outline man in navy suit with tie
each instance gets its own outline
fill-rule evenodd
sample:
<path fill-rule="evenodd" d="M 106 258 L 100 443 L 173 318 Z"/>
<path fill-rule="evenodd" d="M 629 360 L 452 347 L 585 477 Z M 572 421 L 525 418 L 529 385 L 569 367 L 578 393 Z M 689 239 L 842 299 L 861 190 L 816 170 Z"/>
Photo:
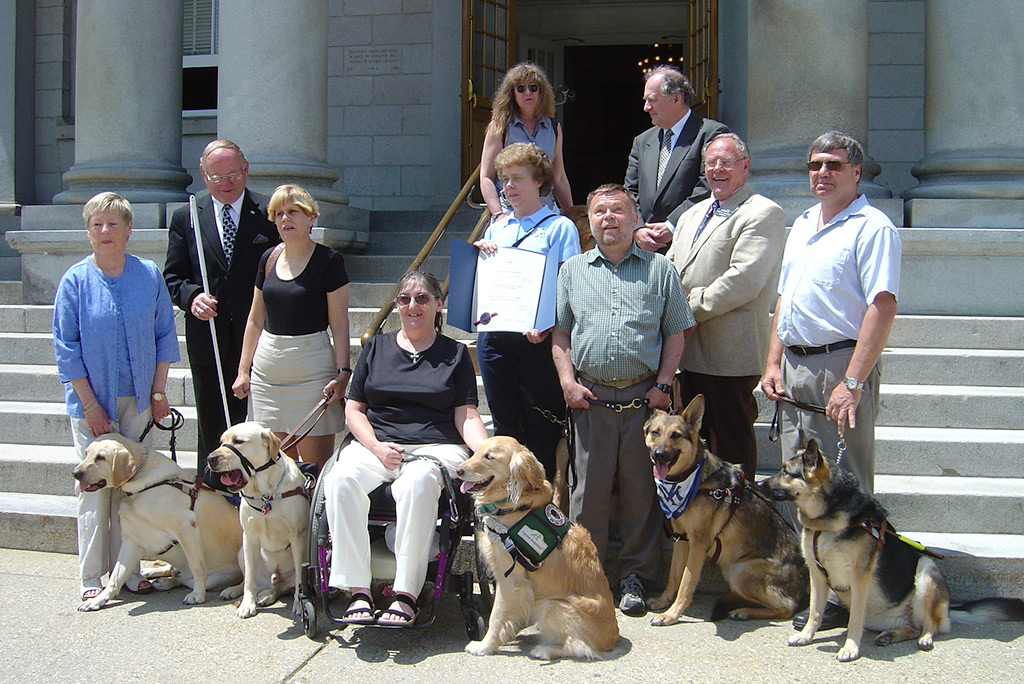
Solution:
<path fill-rule="evenodd" d="M 644 92 L 644 109 L 651 117 L 653 127 L 635 138 L 630 154 L 624 185 L 637 196 L 643 223 L 634 235 L 637 245 L 648 251 L 660 250 L 670 243 L 675 225 L 683 213 L 692 205 L 706 198 L 710 193 L 705 179 L 701 152 L 706 143 L 719 134 L 729 132 L 726 126 L 716 121 L 703 118 L 691 110 L 695 94 L 686 76 L 672 66 L 658 66 L 647 75 Z"/>
<path fill-rule="evenodd" d="M 207 455 L 219 445 L 220 436 L 226 428 L 209 322 L 214 319 L 226 387 L 230 388 L 237 373 L 245 325 L 252 302 L 258 264 L 265 251 L 280 241 L 276 228 L 266 215 L 267 197 L 246 189 L 248 163 L 241 149 L 230 140 L 215 140 L 206 147 L 200 159 L 200 171 L 209 193 L 198 199 L 197 207 L 210 292 L 204 292 L 195 238 L 188 206 L 179 208 L 173 215 L 169 228 L 164 277 L 174 303 L 186 313 L 186 341 L 196 400 L 198 425 L 197 474 L 204 475 Z M 227 403 L 232 424 L 246 420 L 247 403 L 227 391 Z"/>

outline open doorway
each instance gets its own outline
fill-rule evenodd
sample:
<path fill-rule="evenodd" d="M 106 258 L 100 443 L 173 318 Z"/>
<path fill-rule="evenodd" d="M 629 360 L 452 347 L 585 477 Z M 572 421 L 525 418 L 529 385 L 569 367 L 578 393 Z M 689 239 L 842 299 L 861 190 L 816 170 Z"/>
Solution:
<path fill-rule="evenodd" d="M 564 105 L 564 131 L 563 153 L 567 175 L 572 186 L 574 202 L 583 204 L 588 193 L 603 182 L 623 182 L 633 138 L 651 126 L 650 116 L 643 111 L 643 75 L 636 63 L 650 55 L 650 45 L 612 45 L 608 46 L 568 46 L 564 48 L 564 80 L 566 87 L 575 92 L 575 97 Z"/>

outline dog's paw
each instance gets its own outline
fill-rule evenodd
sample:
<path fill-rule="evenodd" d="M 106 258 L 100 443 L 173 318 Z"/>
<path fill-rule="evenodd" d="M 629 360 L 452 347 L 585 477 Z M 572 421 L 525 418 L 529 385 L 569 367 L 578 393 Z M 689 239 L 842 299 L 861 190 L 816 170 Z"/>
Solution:
<path fill-rule="evenodd" d="M 548 661 L 560 658 L 563 654 L 564 650 L 564 646 L 560 645 L 538 645 L 531 650 L 529 656 L 535 659 Z"/>
<path fill-rule="evenodd" d="M 673 625 L 679 622 L 681 618 L 681 615 L 668 612 L 664 612 L 654 617 L 651 621 L 651 626 L 666 626 Z"/>
<path fill-rule="evenodd" d="M 179 573 L 169 564 L 162 561 L 155 561 L 153 566 L 141 568 L 140 573 L 143 578 L 149 580 L 155 584 L 154 580 L 158 578 L 167 578 Z"/>
<path fill-rule="evenodd" d="M 924 634 L 919 638 L 918 643 L 917 641 L 919 650 L 928 651 L 932 650 L 934 646 L 932 634 Z"/>
<path fill-rule="evenodd" d="M 496 653 L 497 647 L 485 641 L 481 640 L 479 641 L 472 641 L 466 645 L 464 651 L 470 654 L 480 656 Z"/>
<path fill-rule="evenodd" d="M 256 599 L 256 605 L 260 607 L 268 607 L 273 605 L 277 600 L 279 595 L 277 591 L 273 589 L 268 589 L 259 593 Z"/>
<path fill-rule="evenodd" d="M 255 601 L 246 601 L 244 598 L 236 611 L 236 617 L 243 619 L 255 616 L 257 612 L 257 606 Z"/>
<path fill-rule="evenodd" d="M 748 608 L 740 608 L 731 611 L 727 614 L 729 618 L 736 621 L 746 621 L 751 619 L 751 615 L 752 609 Z"/>
<path fill-rule="evenodd" d="M 219 595 L 221 599 L 231 601 L 237 598 L 243 594 L 243 590 L 242 585 L 238 585 L 234 586 L 228 587 L 221 591 Z"/>
<path fill-rule="evenodd" d="M 813 634 L 806 634 L 802 632 L 789 638 L 787 641 L 787 646 L 804 646 L 810 644 L 813 640 Z"/>
<path fill-rule="evenodd" d="M 181 585 L 178 576 L 162 576 L 150 580 L 155 590 L 161 592 L 169 590 Z"/>
<path fill-rule="evenodd" d="M 650 601 L 649 606 L 652 611 L 662 611 L 670 605 L 674 601 L 675 597 L 674 595 L 668 596 L 663 595 Z"/>
<path fill-rule="evenodd" d="M 880 633 L 874 640 L 874 645 L 882 647 L 889 646 L 893 640 L 893 635 L 892 631 L 887 630 Z"/>
<path fill-rule="evenodd" d="M 859 658 L 859 649 L 858 645 L 853 643 L 848 640 L 839 651 L 836 658 L 841 662 L 849 662 Z"/>
<path fill-rule="evenodd" d="M 183 601 L 183 605 L 194 605 L 201 604 L 206 602 L 206 592 L 196 589 L 186 595 Z"/>

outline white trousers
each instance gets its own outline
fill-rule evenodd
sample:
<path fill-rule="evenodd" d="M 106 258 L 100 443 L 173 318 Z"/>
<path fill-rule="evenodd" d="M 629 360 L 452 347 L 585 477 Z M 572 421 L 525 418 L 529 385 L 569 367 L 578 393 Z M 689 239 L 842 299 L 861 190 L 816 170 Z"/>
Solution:
<path fill-rule="evenodd" d="M 368 526 L 369 494 L 382 483 L 391 482 L 397 515 L 395 548 L 396 564 L 395 591 L 418 596 L 423 586 L 429 561 L 429 552 L 436 524 L 438 500 L 443 488 L 443 478 L 436 464 L 429 460 L 416 460 L 404 463 L 395 471 L 388 470 L 375 455 L 354 439 L 338 456 L 338 461 L 324 478 L 325 506 L 333 547 L 329 586 L 345 589 L 369 587 L 371 582 L 370 545 Z M 443 444 L 426 445 L 405 445 L 407 455 L 429 455 L 437 458 L 447 465 L 450 472 L 471 454 L 465 445 Z"/>
<path fill-rule="evenodd" d="M 78 509 L 77 516 L 80 582 L 84 586 L 97 586 L 101 578 L 111 570 L 117 558 L 121 543 L 119 508 L 123 495 L 109 486 L 96 492 L 80 492 L 76 485 Z M 118 397 L 117 402 L 117 415 L 110 418 L 115 422 L 112 430 L 133 440 L 137 440 L 150 420 L 152 410 L 148 405 L 143 412 L 138 413 L 134 397 Z M 85 418 L 70 417 L 72 439 L 79 461 L 85 458 L 87 446 L 99 438 L 92 435 Z M 152 430 L 143 443 L 149 448 L 152 444 Z M 139 567 L 129 568 L 129 573 L 139 573 Z"/>

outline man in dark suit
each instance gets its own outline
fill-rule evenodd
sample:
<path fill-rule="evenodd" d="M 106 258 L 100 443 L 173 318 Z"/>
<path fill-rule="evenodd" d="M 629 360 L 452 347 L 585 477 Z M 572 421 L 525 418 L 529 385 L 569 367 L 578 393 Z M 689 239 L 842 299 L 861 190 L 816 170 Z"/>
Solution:
<path fill-rule="evenodd" d="M 209 322 L 215 321 L 231 423 L 245 421 L 248 403 L 236 398 L 229 389 L 237 373 L 245 326 L 252 302 L 258 264 L 265 251 L 280 241 L 276 228 L 266 215 L 267 198 L 246 189 L 248 163 L 241 149 L 229 140 L 215 140 L 205 148 L 200 161 L 200 171 L 209 194 L 198 199 L 197 207 L 210 292 L 204 291 L 197 248 L 188 207 L 180 207 L 173 215 L 169 228 L 164 277 L 174 303 L 186 313 L 186 341 L 196 401 L 198 424 L 197 473 L 204 474 L 207 455 L 219 445 L 220 436 L 226 428 Z"/>
<path fill-rule="evenodd" d="M 635 138 L 630 155 L 624 185 L 637 196 L 643 224 L 635 233 L 636 244 L 645 250 L 656 251 L 671 243 L 674 227 L 683 213 L 692 205 L 706 198 L 710 193 L 705 179 L 701 150 L 715 136 L 730 130 L 718 121 L 702 118 L 691 110 L 695 94 L 686 76 L 673 67 L 658 66 L 648 74 L 644 91 L 644 109 L 651 117 L 653 127 Z"/>

